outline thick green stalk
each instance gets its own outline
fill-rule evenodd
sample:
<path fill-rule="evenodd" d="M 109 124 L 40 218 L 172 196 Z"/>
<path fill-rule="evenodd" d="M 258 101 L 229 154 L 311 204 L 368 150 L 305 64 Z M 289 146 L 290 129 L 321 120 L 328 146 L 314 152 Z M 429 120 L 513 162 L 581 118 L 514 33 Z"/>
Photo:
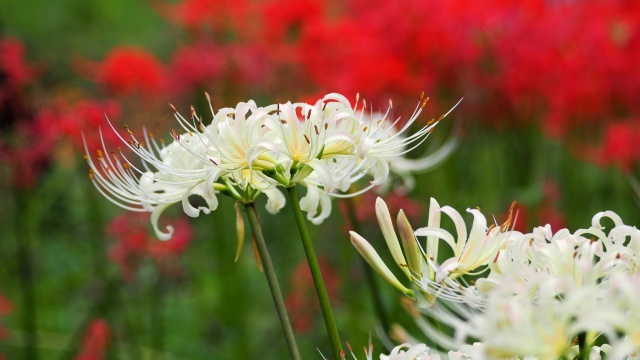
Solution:
<path fill-rule="evenodd" d="M 341 359 L 344 353 L 335 321 L 326 289 L 315 252 L 313 248 L 304 217 L 300 207 L 298 196 L 295 187 L 287 188 L 291 205 L 294 211 L 294 215 L 298 228 L 314 283 L 317 295 L 321 308 L 332 348 L 334 359 Z"/>
<path fill-rule="evenodd" d="M 361 260 L 361 266 L 364 270 L 367 281 L 374 305 L 375 310 L 382 327 L 385 333 L 388 333 L 390 328 L 389 323 L 387 318 L 379 288 L 371 268 L 363 257 L 359 256 Z M 355 206 L 353 198 L 346 199 L 348 216 L 354 231 L 362 235 L 361 227 L 356 215 Z"/>
<path fill-rule="evenodd" d="M 580 353 L 578 357 L 579 359 L 583 360 L 587 360 L 589 359 L 590 347 L 587 340 L 587 336 L 588 336 L 586 332 L 581 332 L 583 333 L 578 334 L 577 338 L 578 340 L 578 346 Z"/>
<path fill-rule="evenodd" d="M 255 208 L 253 203 L 245 204 L 245 208 L 247 212 L 251 229 L 256 243 L 265 276 L 269 285 L 273 299 L 281 324 L 285 337 L 291 358 L 295 360 L 300 360 L 300 355 L 289 319 L 285 305 L 275 272 L 262 232 Z"/>

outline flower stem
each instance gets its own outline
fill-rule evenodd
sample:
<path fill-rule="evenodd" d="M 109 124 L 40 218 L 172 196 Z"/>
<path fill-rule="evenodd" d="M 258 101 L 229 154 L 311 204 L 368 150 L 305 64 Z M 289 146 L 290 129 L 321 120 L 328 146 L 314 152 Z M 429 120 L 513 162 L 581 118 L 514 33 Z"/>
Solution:
<path fill-rule="evenodd" d="M 581 332 L 583 333 L 578 334 L 577 338 L 578 340 L 578 346 L 580 353 L 581 354 L 577 357 L 580 359 L 588 360 L 589 359 L 590 347 L 587 340 L 587 333 L 585 332 Z"/>
<path fill-rule="evenodd" d="M 318 297 L 332 348 L 334 360 L 343 358 L 344 351 L 342 349 L 341 343 L 329 299 L 319 266 L 317 258 L 314 251 L 302 211 L 301 212 L 298 196 L 295 187 L 287 188 L 291 205 L 294 211 L 294 215 L 303 245 Z"/>
<path fill-rule="evenodd" d="M 248 215 L 251 229 L 253 233 L 265 275 L 270 288 L 273 299 L 281 324 L 285 337 L 291 358 L 295 360 L 300 360 L 300 355 L 289 319 L 285 305 L 275 272 L 262 232 L 256 211 L 254 203 L 249 203 L 244 205 Z"/>
<path fill-rule="evenodd" d="M 361 266 L 364 270 L 367 281 L 374 305 L 374 307 L 381 325 L 386 335 L 388 333 L 390 328 L 384 307 L 379 288 L 371 268 L 363 257 L 360 257 L 361 261 Z M 353 198 L 347 198 L 346 201 L 349 220 L 354 231 L 362 235 L 361 227 L 356 215 L 355 205 Z"/>

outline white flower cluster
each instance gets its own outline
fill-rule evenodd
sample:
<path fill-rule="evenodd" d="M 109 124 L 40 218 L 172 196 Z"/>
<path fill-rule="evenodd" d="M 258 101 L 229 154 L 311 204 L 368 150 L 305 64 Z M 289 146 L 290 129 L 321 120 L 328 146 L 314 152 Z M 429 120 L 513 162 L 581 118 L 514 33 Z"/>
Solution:
<path fill-rule="evenodd" d="M 410 281 L 412 290 L 403 285 L 383 262 L 369 243 L 356 233 L 351 233 L 352 244 L 385 279 L 412 299 L 422 312 L 414 311 L 417 324 L 433 342 L 441 348 L 461 350 L 442 355 L 409 338 L 401 339 L 412 344 L 397 348 L 386 359 L 436 359 L 442 357 L 469 359 L 573 359 L 580 354 L 598 360 L 604 355 L 609 359 L 637 359 L 640 349 L 640 230 L 623 223 L 619 216 L 609 210 L 595 215 L 589 228 L 571 232 L 565 228 L 553 234 L 549 225 L 536 228 L 530 233 L 523 234 L 512 229 L 511 225 L 516 215 L 512 206 L 506 223 L 488 226 L 483 214 L 478 209 L 467 209 L 473 216 L 473 224 L 469 232 L 461 215 L 452 207 L 442 207 L 432 198 L 429 213 L 428 226 L 413 231 L 401 212 L 398 216 L 398 229 L 402 242 L 397 240 L 391 219 L 382 200 L 378 200 L 376 207 L 381 228 L 394 259 Z M 457 234 L 457 238 L 440 226 L 442 213 L 452 218 Z M 440 262 L 438 245 L 442 242 L 452 249 L 453 256 Z M 602 220 L 611 222 L 613 226 L 607 233 Z M 426 245 L 420 244 L 419 237 L 426 237 Z"/>
<path fill-rule="evenodd" d="M 223 193 L 245 202 L 254 201 L 262 192 L 268 197 L 267 210 L 274 213 L 284 206 L 285 197 L 277 187 L 290 187 L 300 184 L 307 188 L 307 195 L 300 200 L 301 209 L 308 213 L 308 219 L 317 224 L 329 216 L 331 209 L 330 197 L 352 196 L 387 182 L 391 171 L 397 173 L 411 186 L 408 170 L 412 165 L 417 170 L 429 168 L 438 163 L 456 147 L 456 141 L 451 141 L 434 154 L 420 160 L 409 160 L 402 157 L 424 142 L 435 126 L 446 114 L 408 135 L 408 131 L 420 114 L 427 100 L 422 95 L 412 116 L 399 127 L 399 119 L 389 120 L 390 105 L 386 113 L 373 117 L 374 113 L 358 110 L 358 100 L 354 106 L 342 95 L 333 93 L 325 96 L 314 104 L 294 103 L 276 104 L 259 108 L 254 101 L 241 102 L 234 108 L 223 108 L 215 112 L 210 105 L 213 119 L 206 127 L 192 106 L 189 121 L 174 110 L 176 119 L 182 127 L 182 131 L 172 131 L 173 142 L 167 145 L 157 141 L 145 131 L 140 140 L 127 128 L 130 140 L 126 140 L 112 127 L 127 147 L 143 161 L 138 167 L 121 152 L 110 156 L 106 148 L 98 153 L 95 162 L 89 155 L 90 176 L 94 184 L 103 195 L 114 203 L 128 210 L 151 212 L 153 226 L 159 238 L 169 240 L 174 230 L 169 226 L 164 233 L 157 226 L 159 215 L 171 204 L 181 202 L 186 214 L 193 217 L 215 210 L 218 204 L 216 194 Z M 370 177 L 370 183 L 362 190 L 348 193 L 353 182 Z M 205 200 L 200 207 L 193 207 L 188 198 L 193 195 L 199 196 Z"/>

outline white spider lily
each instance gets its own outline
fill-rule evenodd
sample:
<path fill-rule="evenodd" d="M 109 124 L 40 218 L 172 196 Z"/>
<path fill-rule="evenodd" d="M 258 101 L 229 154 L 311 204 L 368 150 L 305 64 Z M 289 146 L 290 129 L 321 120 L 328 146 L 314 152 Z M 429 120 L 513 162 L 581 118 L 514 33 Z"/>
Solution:
<path fill-rule="evenodd" d="M 361 133 L 357 143 L 358 155 L 362 158 L 368 158 L 375 170 L 373 184 L 382 185 L 382 191 L 388 190 L 392 185 L 388 173 L 393 173 L 402 180 L 402 184 L 397 190 L 405 192 L 411 190 L 414 186 L 413 174 L 433 169 L 449 157 L 458 146 L 459 141 L 458 137 L 453 137 L 436 151 L 428 155 L 420 156 L 412 160 L 404 156 L 415 149 L 423 143 L 436 125 L 453 111 L 462 100 L 457 103 L 445 114 L 441 115 L 438 120 L 432 119 L 417 132 L 407 137 L 407 130 L 416 120 L 421 113 L 428 100 L 422 95 L 414 113 L 400 129 L 396 126 L 400 119 L 391 122 L 388 117 L 392 106 L 391 101 L 386 113 L 373 112 L 368 113 L 364 110 L 359 113 Z"/>
<path fill-rule="evenodd" d="M 325 163 L 321 160 L 323 156 L 329 157 L 339 155 L 347 155 L 351 154 L 352 140 L 349 134 L 340 130 L 339 125 L 349 121 L 355 121 L 348 112 L 336 112 L 328 115 L 322 108 L 322 102 L 320 101 L 315 105 L 298 103 L 294 104 L 290 103 L 282 104 L 277 106 L 276 113 L 264 124 L 271 132 L 272 140 L 279 152 L 287 157 L 294 173 L 289 180 L 289 185 L 301 182 L 314 171 L 317 175 L 319 182 L 328 193 L 334 190 L 334 180 Z M 298 116 L 298 110 L 303 116 L 302 120 Z M 327 150 L 327 155 L 323 154 Z"/>
<path fill-rule="evenodd" d="M 338 94 L 329 94 L 313 105 L 300 103 L 287 103 L 260 108 L 252 101 L 238 103 L 235 108 L 224 108 L 215 113 L 210 105 L 213 121 L 206 127 L 192 106 L 190 120 L 185 119 L 173 107 L 175 117 L 183 130 L 173 133 L 173 142 L 166 146 L 157 142 L 145 132 L 143 141 L 138 140 L 129 129 L 130 141 L 118 135 L 130 150 L 142 160 L 142 166 L 137 166 L 122 153 L 111 157 L 105 148 L 95 161 L 88 156 L 92 180 L 100 192 L 111 201 L 128 210 L 152 212 L 152 223 L 160 239 L 169 239 L 173 230 L 170 226 L 163 232 L 158 227 L 159 216 L 171 204 L 181 202 L 186 214 L 193 217 L 216 210 L 218 193 L 229 194 L 239 201 L 252 202 L 263 192 L 268 197 L 267 210 L 277 212 L 286 202 L 278 187 L 290 187 L 300 184 L 307 187 L 307 195 L 301 199 L 301 208 L 308 213 L 308 219 L 319 225 L 331 212 L 331 197 L 355 196 L 384 181 L 389 174 L 388 161 L 400 151 L 400 156 L 425 140 L 434 126 L 435 122 L 408 136 L 404 134 L 420 113 L 424 103 L 420 104 L 414 114 L 403 128 L 393 133 L 388 131 L 390 124 L 386 117 L 374 127 L 366 129 L 346 98 Z M 369 186 L 355 193 L 341 194 L 350 188 L 351 184 L 369 175 L 374 179 Z M 193 207 L 188 198 L 193 195 L 201 196 L 205 202 L 205 206 Z"/>
<path fill-rule="evenodd" d="M 406 343 L 395 347 L 388 355 L 381 355 L 379 360 L 440 360 L 441 358 L 438 352 L 434 353 L 424 344 L 419 344 L 413 345 Z"/>
<path fill-rule="evenodd" d="M 472 228 L 467 236 L 467 228 L 461 215 L 454 209 L 448 206 L 440 208 L 436 201 L 431 203 L 439 208 L 439 212 L 446 214 L 452 219 L 455 225 L 457 234 L 457 240 L 447 231 L 438 226 L 421 228 L 415 231 L 415 236 L 426 236 L 430 239 L 439 238 L 453 249 L 454 256 L 437 266 L 435 281 L 439 283 L 448 275 L 453 279 L 464 274 L 473 274 L 478 268 L 488 265 L 490 261 L 494 260 L 498 251 L 504 248 L 509 241 L 513 241 L 519 233 L 508 230 L 512 220 L 514 202 L 511 207 L 509 218 L 505 224 L 488 228 L 486 218 L 478 209 L 467 209 L 474 217 Z M 431 241 L 431 249 L 435 252 L 425 255 L 436 261 L 438 257 L 438 250 Z M 434 223 L 440 222 L 434 219 Z"/>
<path fill-rule="evenodd" d="M 209 213 L 217 208 L 217 201 L 214 191 L 207 191 L 204 185 L 209 169 L 200 165 L 199 158 L 190 155 L 194 153 L 201 153 L 203 149 L 202 143 L 193 134 L 186 134 L 179 145 L 175 142 L 169 145 L 160 147 L 156 141 L 145 132 L 146 146 L 138 141 L 130 131 L 132 140 L 127 142 L 116 132 L 130 149 L 143 160 L 142 168 L 137 167 L 128 160 L 123 153 L 109 155 L 103 141 L 103 151 L 98 151 L 96 161 L 87 155 L 88 163 L 90 167 L 90 178 L 100 193 L 113 203 L 128 210 L 142 212 L 146 211 L 151 212 L 152 225 L 158 237 L 163 240 L 169 240 L 174 230 L 169 225 L 163 233 L 158 226 L 158 220 L 161 213 L 171 204 L 182 202 L 184 212 L 190 216 L 197 216 L 201 212 Z M 187 199 L 192 195 L 201 196 L 206 201 L 207 207 L 194 208 Z M 88 155 L 88 150 L 85 141 L 85 149 Z"/>
<path fill-rule="evenodd" d="M 479 341 L 483 344 L 473 356 L 461 358 L 553 359 L 562 357 L 572 359 L 586 350 L 575 345 L 574 341 L 579 336 L 585 336 L 583 345 L 591 348 L 588 354 L 590 359 L 600 359 L 603 352 L 608 358 L 633 359 L 640 350 L 640 276 L 638 269 L 640 230 L 623 224 L 619 216 L 612 212 L 602 212 L 593 217 L 592 227 L 571 233 L 565 228 L 553 234 L 548 226 L 535 228 L 533 232 L 526 234 L 512 233 L 512 237 L 490 263 L 488 276 L 477 280 L 474 286 L 465 287 L 467 282 L 456 283 L 446 276 L 442 285 L 432 282 L 423 282 L 423 286 L 440 300 L 423 314 L 453 331 L 441 331 L 423 317 L 416 317 L 416 323 L 426 336 L 444 348 L 469 350 L 468 341 Z M 614 226 L 606 234 L 600 220 L 605 217 L 611 218 Z M 597 336 L 605 338 L 612 345 L 592 346 Z M 466 299 L 462 294 L 472 294 Z"/>
<path fill-rule="evenodd" d="M 284 196 L 273 186 L 274 181 L 257 170 L 274 169 L 274 160 L 268 154 L 270 144 L 259 140 L 260 123 L 266 113 L 257 108 L 253 102 L 239 104 L 236 109 L 223 109 L 214 116 L 214 120 L 210 126 L 191 124 L 174 110 L 174 114 L 184 131 L 173 131 L 173 142 L 165 146 L 163 142 L 159 143 L 145 131 L 144 138 L 146 144 L 136 138 L 131 130 L 127 130 L 132 140 L 125 140 L 112 125 L 113 130 L 134 154 L 142 159 L 142 168 L 138 167 L 121 153 L 109 157 L 106 148 L 98 153 L 97 159 L 99 166 L 87 155 L 92 181 L 106 198 L 127 210 L 151 212 L 151 222 L 158 238 L 166 240 L 171 238 L 174 229 L 169 225 L 164 232 L 159 229 L 158 222 L 161 213 L 172 204 L 182 202 L 184 213 L 195 218 L 202 212 L 207 214 L 217 208 L 216 193 L 222 190 L 237 193 L 235 186 L 242 190 L 255 189 L 254 195 L 264 192 L 268 198 L 267 209 L 271 212 L 276 212 L 284 206 Z M 198 195 L 204 199 L 207 206 L 193 207 L 189 201 L 190 195 Z M 192 119 L 196 118 L 195 110 L 192 109 Z"/>
<path fill-rule="evenodd" d="M 414 113 L 400 130 L 395 127 L 399 120 L 391 121 L 387 116 L 389 111 L 374 121 L 362 112 L 357 111 L 345 97 L 339 94 L 328 94 L 314 105 L 288 103 L 270 107 L 269 111 L 275 111 L 278 117 L 266 125 L 272 130 L 273 140 L 280 150 L 280 154 L 286 156 L 285 167 L 290 168 L 294 174 L 289 181 L 289 185 L 300 183 L 308 188 L 308 195 L 302 199 L 303 210 L 308 212 L 307 219 L 318 225 L 330 214 L 331 206 L 330 197 L 347 197 L 356 196 L 386 181 L 390 172 L 395 172 L 395 163 L 400 164 L 397 172 L 402 175 L 405 170 L 404 165 L 411 166 L 411 161 L 403 158 L 404 155 L 424 142 L 433 129 L 448 113 L 433 121 L 412 135 L 407 135 L 409 128 L 419 116 L 426 102 L 422 96 Z M 352 184 L 368 176 L 373 178 L 369 184 L 361 190 L 344 194 L 350 189 Z M 430 159 L 443 158 L 455 148 L 454 142 L 450 142 L 443 150 Z M 436 161 L 427 160 L 414 169 L 420 171 L 436 165 Z"/>
<path fill-rule="evenodd" d="M 503 281 L 489 293 L 486 306 L 481 309 L 469 310 L 460 305 L 436 308 L 432 308 L 430 315 L 442 324 L 454 328 L 454 333 L 451 340 L 440 341 L 455 347 L 461 347 L 467 339 L 477 339 L 482 342 L 484 358 L 513 358 L 554 359 L 570 354 L 567 358 L 574 358 L 579 350 L 572 343 L 578 334 L 587 333 L 587 343 L 593 342 L 595 335 L 600 333 L 609 338 L 615 338 L 615 328 L 612 324 L 612 319 L 620 319 L 624 313 L 621 308 L 609 303 L 611 298 L 595 286 L 575 288 L 564 293 L 562 297 L 556 297 L 550 289 L 557 287 L 560 280 L 548 275 L 533 272 L 529 274 L 529 284 L 524 284 L 518 281 Z M 438 331 L 428 322 L 422 320 L 421 327 L 426 333 Z M 447 337 L 442 333 L 437 333 L 441 337 Z"/>

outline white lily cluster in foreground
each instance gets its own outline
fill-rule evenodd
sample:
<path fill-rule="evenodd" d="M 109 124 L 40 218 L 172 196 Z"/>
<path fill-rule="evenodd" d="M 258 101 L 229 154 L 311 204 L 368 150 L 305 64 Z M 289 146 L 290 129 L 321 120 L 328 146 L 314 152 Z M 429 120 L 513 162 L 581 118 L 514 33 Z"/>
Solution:
<path fill-rule="evenodd" d="M 413 115 L 399 128 L 399 120 L 388 119 L 392 104 L 384 115 L 358 109 L 358 100 L 353 106 L 343 95 L 332 93 L 312 104 L 300 103 L 287 103 L 258 107 L 254 101 L 241 102 L 234 108 L 223 108 L 215 112 L 211 106 L 212 121 L 206 126 L 193 108 L 189 121 L 174 110 L 182 131 L 173 131 L 173 142 L 167 145 L 157 141 L 145 131 L 140 140 L 127 128 L 130 140 L 120 137 L 133 153 L 142 159 L 142 166 L 137 166 L 121 152 L 110 157 L 106 148 L 99 152 L 95 161 L 89 155 L 90 177 L 100 192 L 114 203 L 128 210 L 152 212 L 152 224 L 159 238 L 170 239 L 173 229 L 169 226 L 164 233 L 157 226 L 159 215 L 170 205 L 181 202 L 186 214 L 193 217 L 216 210 L 218 193 L 223 193 L 245 202 L 254 201 L 262 192 L 268 197 L 267 210 L 274 214 L 284 206 L 285 198 L 278 187 L 291 187 L 300 184 L 307 188 L 307 195 L 300 200 L 301 209 L 308 213 L 308 219 L 317 224 L 329 216 L 331 209 L 330 197 L 342 197 L 356 195 L 373 187 L 387 183 L 391 171 L 401 176 L 406 184 L 411 185 L 409 171 L 423 170 L 435 165 L 445 158 L 457 145 L 455 140 L 449 142 L 433 155 L 417 160 L 408 160 L 402 156 L 425 141 L 435 126 L 446 114 L 409 135 L 408 130 L 417 119 L 428 100 L 421 96 Z M 367 177 L 371 178 L 370 184 L 360 191 L 348 193 L 353 183 Z M 194 207 L 188 199 L 192 194 L 204 198 L 202 206 Z"/>
<path fill-rule="evenodd" d="M 409 281 L 403 284 L 382 261 L 371 245 L 357 233 L 351 232 L 352 243 L 369 264 L 392 285 L 407 295 L 417 307 L 412 310 L 418 325 L 432 344 L 431 348 L 396 329 L 396 335 L 406 342 L 381 359 L 405 360 L 413 359 L 573 359 L 577 357 L 593 359 L 638 359 L 640 351 L 640 230 L 623 223 L 619 216 L 609 210 L 595 215 L 589 228 L 571 232 L 565 229 L 553 233 L 549 225 L 536 228 L 530 233 L 523 234 L 512 229 L 513 205 L 506 223 L 488 226 L 485 216 L 477 209 L 467 209 L 473 216 L 473 223 L 469 231 L 460 213 L 448 206 L 441 207 L 433 198 L 430 205 L 428 226 L 413 231 L 403 213 L 398 214 L 398 229 L 401 241 L 397 239 L 390 215 L 383 201 L 378 199 L 376 209 L 381 229 L 394 260 Z M 457 237 L 441 227 L 441 214 L 451 217 L 457 233 Z M 443 260 L 439 254 L 440 242 L 451 248 L 453 256 Z M 455 350 L 443 353 L 433 350 L 434 346 Z M 602 221 L 612 224 L 608 232 Z M 420 241 L 425 236 L 426 244 Z"/>

